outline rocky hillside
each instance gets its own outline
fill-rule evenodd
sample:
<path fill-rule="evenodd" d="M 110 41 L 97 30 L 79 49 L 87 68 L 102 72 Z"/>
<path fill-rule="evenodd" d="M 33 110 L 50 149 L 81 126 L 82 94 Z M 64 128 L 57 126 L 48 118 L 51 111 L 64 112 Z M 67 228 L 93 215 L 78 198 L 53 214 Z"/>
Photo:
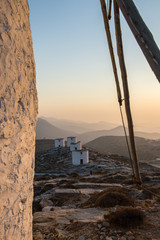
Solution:
<path fill-rule="evenodd" d="M 136 188 L 132 178 L 132 172 L 130 167 L 123 157 L 117 157 L 116 159 L 112 156 L 108 157 L 105 155 L 93 152 L 90 152 L 90 163 L 86 165 L 73 166 L 71 160 L 71 153 L 65 148 L 59 151 L 53 149 L 46 152 L 36 153 L 36 173 L 34 183 L 33 224 L 33 230 L 34 240 L 89 240 L 159 240 L 160 232 L 160 205 L 158 196 L 160 192 L 160 173 L 157 169 L 145 164 L 141 164 L 141 174 L 144 185 L 144 189 L 140 188 Z"/>
<path fill-rule="evenodd" d="M 86 144 L 85 145 L 85 146 L 101 153 L 112 154 L 117 154 L 119 155 L 128 157 L 128 151 L 126 143 L 125 137 L 119 136 L 103 136 L 105 137 L 100 137 Z M 155 160 L 155 159 L 160 157 L 160 142 L 152 140 L 145 139 L 143 138 L 137 137 L 135 138 L 137 150 L 139 160 L 142 161 L 150 161 Z"/>

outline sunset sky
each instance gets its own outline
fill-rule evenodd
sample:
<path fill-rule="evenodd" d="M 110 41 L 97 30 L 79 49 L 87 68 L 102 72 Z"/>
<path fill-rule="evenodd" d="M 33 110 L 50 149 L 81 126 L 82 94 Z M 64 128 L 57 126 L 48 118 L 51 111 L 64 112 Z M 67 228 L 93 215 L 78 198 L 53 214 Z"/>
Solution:
<path fill-rule="evenodd" d="M 30 18 L 33 40 L 33 45 L 36 63 L 37 85 L 39 100 L 39 115 L 44 116 L 92 122 L 101 121 L 106 121 L 121 124 L 115 85 L 102 16 L 99 0 L 29 0 L 30 12 Z M 134 123 L 138 130 L 142 126 L 149 131 L 160 131 L 160 85 L 149 66 L 130 30 L 123 18 L 121 17 L 126 66 L 127 66 L 130 96 Z M 160 47 L 160 13 L 160 0 L 149 0 L 134 0 L 134 1 L 144 20 L 151 31 L 158 46 Z M 114 48 L 116 51 L 115 42 L 113 18 L 112 16 L 111 26 L 114 44 Z"/>

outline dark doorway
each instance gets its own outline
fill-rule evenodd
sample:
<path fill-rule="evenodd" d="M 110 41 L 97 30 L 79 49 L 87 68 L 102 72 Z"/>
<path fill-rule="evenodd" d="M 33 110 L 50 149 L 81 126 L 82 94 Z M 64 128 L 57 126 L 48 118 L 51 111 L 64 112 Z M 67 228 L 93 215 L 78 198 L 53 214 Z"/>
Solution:
<path fill-rule="evenodd" d="M 80 159 L 80 164 L 83 164 L 83 159 Z"/>

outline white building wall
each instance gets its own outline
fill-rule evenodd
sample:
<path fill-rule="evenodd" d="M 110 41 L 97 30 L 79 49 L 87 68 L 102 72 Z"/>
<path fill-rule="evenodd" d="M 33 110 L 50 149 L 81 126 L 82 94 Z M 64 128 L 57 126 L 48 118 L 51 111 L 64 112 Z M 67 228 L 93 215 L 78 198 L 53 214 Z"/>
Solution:
<path fill-rule="evenodd" d="M 71 142 L 72 143 L 76 143 L 77 142 L 77 138 L 75 137 L 67 137 L 67 147 L 70 147 Z"/>
<path fill-rule="evenodd" d="M 55 139 L 55 148 L 61 147 L 65 147 L 65 141 L 62 137 L 61 139 Z"/>
<path fill-rule="evenodd" d="M 70 151 L 81 150 L 82 148 L 81 142 L 80 141 L 76 143 L 71 143 L 70 146 Z"/>
<path fill-rule="evenodd" d="M 89 163 L 89 155 L 87 150 L 81 150 L 77 151 L 72 151 L 72 164 L 75 165 L 85 164 Z"/>

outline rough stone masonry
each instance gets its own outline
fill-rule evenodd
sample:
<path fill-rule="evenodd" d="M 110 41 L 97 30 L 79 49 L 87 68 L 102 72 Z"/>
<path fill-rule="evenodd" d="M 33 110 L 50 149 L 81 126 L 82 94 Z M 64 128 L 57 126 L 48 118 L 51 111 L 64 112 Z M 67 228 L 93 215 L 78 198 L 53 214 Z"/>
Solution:
<path fill-rule="evenodd" d="M 29 9 L 27 0 L 0 0 L 0 240 L 32 240 L 32 209 L 33 187 L 34 163 L 35 135 L 35 127 L 37 119 L 37 97 L 36 86 L 35 65 L 33 53 L 32 42 L 29 19 Z"/>

